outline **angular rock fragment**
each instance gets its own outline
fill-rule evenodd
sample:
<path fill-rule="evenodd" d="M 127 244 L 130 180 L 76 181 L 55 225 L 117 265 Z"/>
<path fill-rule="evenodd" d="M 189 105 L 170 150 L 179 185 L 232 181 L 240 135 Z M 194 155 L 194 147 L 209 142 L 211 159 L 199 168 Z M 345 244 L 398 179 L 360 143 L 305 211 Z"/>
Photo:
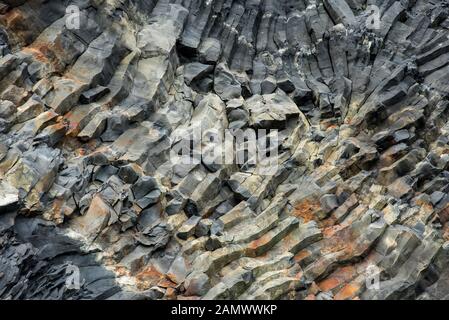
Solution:
<path fill-rule="evenodd" d="M 251 115 L 250 124 L 258 128 L 284 128 L 288 120 L 292 118 L 297 118 L 301 121 L 307 121 L 298 108 L 288 96 L 281 91 L 276 91 L 278 92 L 269 95 L 257 96 L 257 95 L 247 100 L 245 105 L 248 109 Z"/>
<path fill-rule="evenodd" d="M 106 87 L 99 86 L 95 88 L 94 88 L 82 93 L 80 98 L 80 102 L 84 104 L 88 104 L 96 101 L 100 99 L 110 92 L 110 89 Z"/>

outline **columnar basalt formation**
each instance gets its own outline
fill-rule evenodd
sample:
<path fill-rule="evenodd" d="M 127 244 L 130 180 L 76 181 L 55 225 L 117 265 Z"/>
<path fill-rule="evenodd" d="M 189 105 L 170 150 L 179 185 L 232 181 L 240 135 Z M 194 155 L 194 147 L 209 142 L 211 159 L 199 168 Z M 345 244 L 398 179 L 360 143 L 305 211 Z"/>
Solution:
<path fill-rule="evenodd" d="M 449 297 L 449 35 L 449 7 L 446 0 L 89 0 L 0 0 L 0 299 L 443 299 Z M 245 156 L 243 162 L 209 161 L 174 161 L 187 137 L 200 129 L 201 134 L 211 129 L 223 140 L 234 130 L 265 130 L 277 150 L 276 162 L 268 171 L 260 170 L 263 164 Z M 248 140 L 222 149 L 229 158 L 235 159 Z"/>

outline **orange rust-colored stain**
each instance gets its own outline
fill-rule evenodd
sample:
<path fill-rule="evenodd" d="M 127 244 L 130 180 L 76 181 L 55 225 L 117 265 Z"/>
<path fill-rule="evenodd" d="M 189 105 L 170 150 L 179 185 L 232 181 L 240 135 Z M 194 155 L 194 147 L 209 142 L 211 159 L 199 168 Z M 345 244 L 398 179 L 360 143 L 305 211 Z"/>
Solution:
<path fill-rule="evenodd" d="M 57 41 L 56 43 L 52 44 L 45 42 L 36 42 L 27 47 L 23 49 L 24 52 L 30 54 L 38 61 L 44 63 L 49 64 L 57 71 L 62 72 L 64 68 L 63 64 L 58 57 L 64 56 L 64 52 Z"/>
<path fill-rule="evenodd" d="M 58 130 L 66 129 L 67 127 L 67 125 L 66 124 L 61 122 L 57 122 L 54 126 L 55 129 Z"/>
<path fill-rule="evenodd" d="M 328 278 L 328 279 L 321 281 L 318 285 L 321 290 L 321 291 L 326 292 L 330 291 L 335 288 L 341 284 L 340 280 L 336 278 Z"/>
<path fill-rule="evenodd" d="M 47 63 L 48 61 L 47 57 L 46 57 L 45 53 L 40 50 L 36 48 L 30 47 L 26 47 L 28 48 L 23 48 L 23 52 L 31 54 L 35 59 L 41 62 Z"/>
<path fill-rule="evenodd" d="M 305 249 L 297 253 L 294 257 L 294 261 L 298 263 L 299 262 L 303 260 L 311 255 L 310 251 L 309 251 Z"/>
<path fill-rule="evenodd" d="M 324 290 L 324 292 L 333 290 L 342 285 L 348 282 L 357 276 L 356 268 L 353 266 L 347 266 L 340 268 L 335 271 L 326 279 L 317 284 L 323 292 Z"/>
<path fill-rule="evenodd" d="M 138 289 L 143 290 L 149 289 L 151 287 L 157 285 L 159 281 L 165 278 L 164 274 L 160 273 L 157 269 L 152 266 L 149 266 L 136 275 L 135 279 L 136 279 Z"/>
<path fill-rule="evenodd" d="M 160 279 L 161 278 L 163 277 L 163 274 L 158 271 L 157 270 L 157 269 L 152 266 L 149 266 L 136 275 L 136 278 L 152 277 L 152 278 L 156 277 Z"/>
<path fill-rule="evenodd" d="M 59 40 L 51 43 L 43 41 L 37 41 L 30 45 L 24 50 L 29 50 L 33 53 L 37 60 L 47 63 L 51 63 L 57 69 L 62 72 L 63 66 L 59 58 L 57 57 L 63 57 L 65 54 L 64 50 Z"/>
<path fill-rule="evenodd" d="M 271 238 L 269 234 L 266 234 L 264 235 L 258 239 L 255 240 L 249 243 L 247 248 L 248 248 L 250 254 L 253 250 L 255 250 L 261 246 L 265 245 L 269 242 Z"/>
<path fill-rule="evenodd" d="M 334 299 L 337 300 L 345 300 L 352 299 L 356 297 L 360 289 L 360 285 L 353 283 L 351 283 L 346 285 L 335 295 Z"/>
<path fill-rule="evenodd" d="M 295 207 L 293 213 L 294 216 L 303 219 L 305 223 L 316 219 L 315 212 L 319 210 L 320 209 L 320 205 L 318 201 L 313 201 L 309 199 L 306 199 L 295 205 Z"/>

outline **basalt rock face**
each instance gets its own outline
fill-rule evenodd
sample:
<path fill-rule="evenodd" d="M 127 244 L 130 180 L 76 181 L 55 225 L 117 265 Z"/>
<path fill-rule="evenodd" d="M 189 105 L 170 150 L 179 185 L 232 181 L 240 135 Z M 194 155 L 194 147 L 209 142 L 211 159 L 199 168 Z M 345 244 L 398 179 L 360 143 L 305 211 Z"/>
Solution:
<path fill-rule="evenodd" d="M 449 297 L 449 123 L 449 8 L 445 0 L 149 0 L 0 1 L 0 299 L 443 299 Z M 235 131 L 264 132 L 278 154 L 270 165 L 244 156 L 242 161 L 220 161 L 188 154 L 189 162 L 179 155 L 186 137 L 199 129 L 201 134 L 212 129 L 221 140 Z M 222 153 L 235 160 L 251 139 L 225 145 Z"/>

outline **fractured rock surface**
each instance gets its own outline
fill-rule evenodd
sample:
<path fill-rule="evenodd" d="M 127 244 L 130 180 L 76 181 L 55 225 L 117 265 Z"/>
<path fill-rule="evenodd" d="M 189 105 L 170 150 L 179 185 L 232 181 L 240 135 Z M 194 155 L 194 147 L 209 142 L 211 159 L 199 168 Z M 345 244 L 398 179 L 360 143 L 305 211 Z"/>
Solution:
<path fill-rule="evenodd" d="M 447 299 L 449 293 L 449 113 L 449 8 L 445 0 L 246 0 L 135 0 L 17 1 L 2 0 L 0 4 L 0 299 Z M 268 140 L 278 154 L 268 170 L 247 153 L 248 141 L 231 135 L 232 143 L 219 150 L 232 162 L 204 155 L 179 153 L 188 138 L 200 131 L 203 150 L 213 150 L 208 132 L 223 141 L 231 132 L 246 131 Z M 379 8 L 378 20 L 372 26 L 371 5 Z M 69 4 L 79 8 L 79 17 L 66 10 Z M 67 23 L 79 18 L 79 29 Z"/>

